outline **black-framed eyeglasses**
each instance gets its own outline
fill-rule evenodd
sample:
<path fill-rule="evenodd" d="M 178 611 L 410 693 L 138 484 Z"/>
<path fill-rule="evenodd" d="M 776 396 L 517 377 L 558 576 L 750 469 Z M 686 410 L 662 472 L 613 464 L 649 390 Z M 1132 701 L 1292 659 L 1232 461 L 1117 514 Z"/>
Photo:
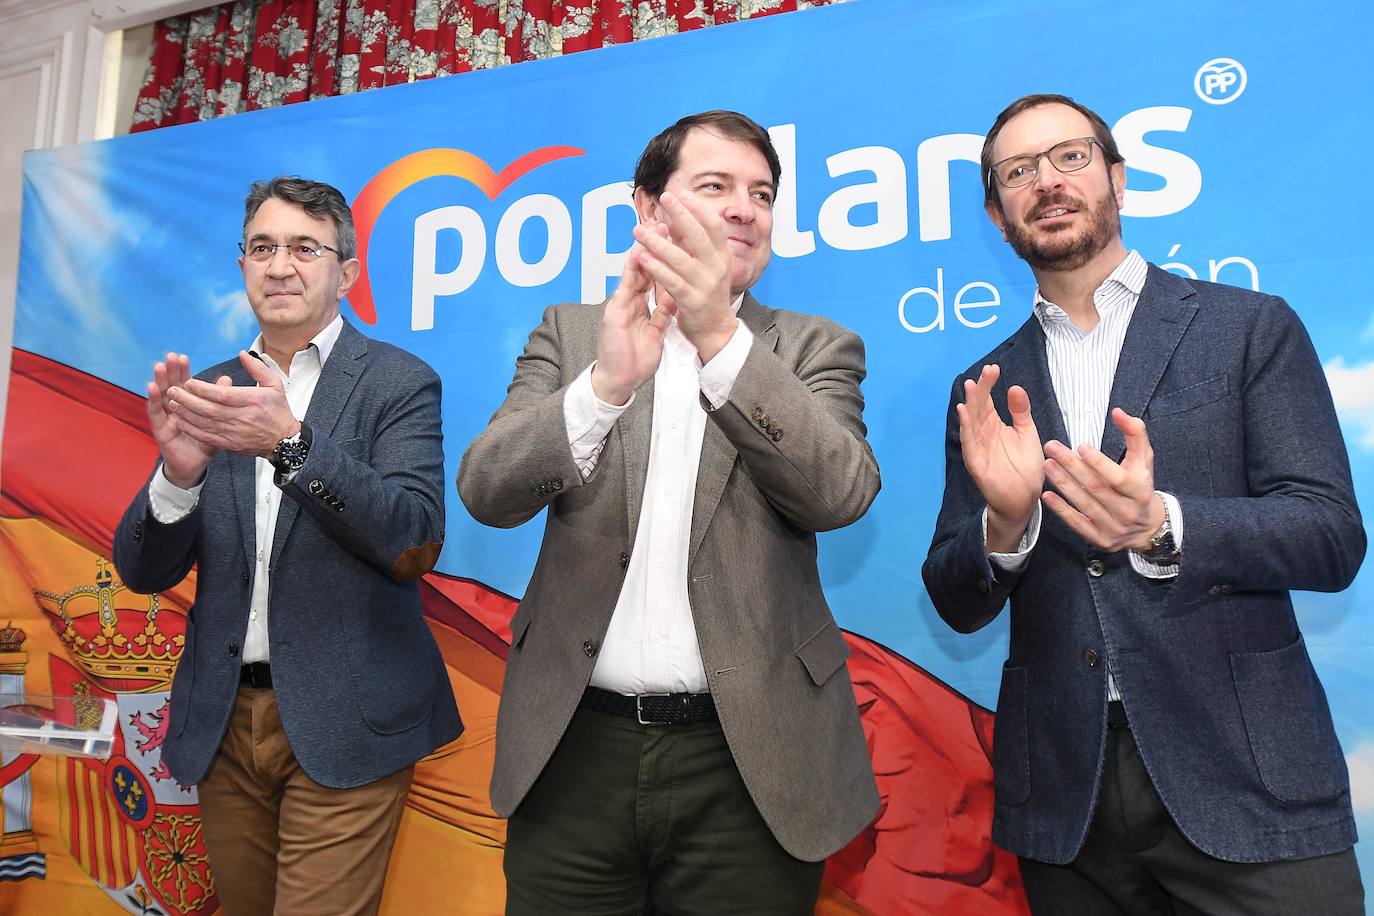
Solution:
<path fill-rule="evenodd" d="M 1032 182 L 1038 174 L 1039 162 L 1042 157 L 1046 158 L 1055 169 L 1063 174 L 1081 170 L 1091 163 L 1093 156 L 1093 146 L 1102 146 L 1095 138 L 1085 137 L 1066 140 L 1038 153 L 1013 156 L 994 164 L 989 171 L 1003 188 L 1012 189 L 1024 186 Z"/>
<path fill-rule="evenodd" d="M 278 244 L 259 241 L 249 243 L 239 242 L 238 246 L 243 254 L 254 262 L 265 263 L 273 258 L 277 249 L 286 249 L 291 258 L 300 263 L 311 263 L 322 257 L 325 251 L 333 252 L 343 261 L 342 253 L 337 249 L 322 243 L 297 242 Z"/>

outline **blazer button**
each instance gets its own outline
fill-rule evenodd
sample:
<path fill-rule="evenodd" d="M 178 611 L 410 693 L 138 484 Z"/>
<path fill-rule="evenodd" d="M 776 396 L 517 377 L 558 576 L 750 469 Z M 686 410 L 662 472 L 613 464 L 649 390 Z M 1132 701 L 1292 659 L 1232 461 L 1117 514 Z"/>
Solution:
<path fill-rule="evenodd" d="M 990 593 L 990 582 L 985 578 L 981 578 L 978 582 L 977 589 L 980 593 L 985 595 Z"/>
<path fill-rule="evenodd" d="M 563 487 L 563 481 L 560 477 L 560 479 L 554 479 L 551 483 L 552 490 L 556 492 L 561 490 Z"/>
<path fill-rule="evenodd" d="M 781 428 L 775 427 L 774 428 L 771 434 L 771 438 L 775 443 L 780 441 L 783 437 L 783 432 Z"/>
<path fill-rule="evenodd" d="M 758 421 L 759 426 L 764 430 L 768 430 L 771 425 L 771 420 L 765 413 Z"/>
<path fill-rule="evenodd" d="M 242 581 L 246 584 L 250 582 L 250 576 L 248 572 L 244 572 L 242 575 Z"/>
<path fill-rule="evenodd" d="M 628 553 L 624 552 L 621 552 L 618 557 L 620 568 L 625 569 L 628 567 L 630 558 Z"/>
<path fill-rule="evenodd" d="M 1091 648 L 1087 648 L 1083 652 L 1082 656 L 1085 663 L 1089 668 L 1095 668 L 1098 664 L 1099 660 L 1099 656 L 1097 652 Z"/>
<path fill-rule="evenodd" d="M 319 496 L 325 490 L 325 486 L 321 480 L 317 479 L 312 479 L 308 486 L 308 491 L 313 495 Z"/>
<path fill-rule="evenodd" d="M 1105 570 L 1105 564 L 1099 559 L 1092 559 L 1087 565 L 1087 569 L 1090 575 L 1094 577 L 1101 577 Z"/>
<path fill-rule="evenodd" d="M 761 420 L 764 416 L 763 411 L 757 407 L 753 409 L 751 416 L 753 420 L 757 422 Z"/>
<path fill-rule="evenodd" d="M 227 648 L 228 655 L 231 657 L 237 657 L 239 653 L 239 646 L 236 644 L 230 643 Z"/>
<path fill-rule="evenodd" d="M 1228 584 L 1215 584 L 1208 588 L 1209 595 L 1217 596 L 1230 593 L 1232 587 Z"/>
<path fill-rule="evenodd" d="M 597 645 L 591 640 L 585 640 L 582 646 L 584 653 L 589 657 L 595 656 Z"/>
<path fill-rule="evenodd" d="M 140 541 L 143 535 L 143 526 L 141 521 L 136 521 L 133 526 L 132 536 L 135 541 Z"/>

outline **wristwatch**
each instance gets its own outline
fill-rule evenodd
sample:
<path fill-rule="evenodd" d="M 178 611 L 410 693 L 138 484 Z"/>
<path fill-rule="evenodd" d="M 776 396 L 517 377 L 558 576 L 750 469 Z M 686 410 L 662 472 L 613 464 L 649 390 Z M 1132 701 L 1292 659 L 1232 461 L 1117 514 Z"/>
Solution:
<path fill-rule="evenodd" d="M 303 423 L 297 434 L 283 439 L 278 442 L 268 460 L 280 474 L 289 474 L 299 470 L 304 464 L 309 454 L 311 439 L 309 427 Z"/>
<path fill-rule="evenodd" d="M 1140 553 L 1141 558 L 1154 565 L 1172 565 L 1178 562 L 1179 552 L 1175 539 L 1167 502 L 1165 502 L 1165 515 L 1163 523 L 1160 528 L 1152 537 L 1150 547 L 1146 550 Z"/>

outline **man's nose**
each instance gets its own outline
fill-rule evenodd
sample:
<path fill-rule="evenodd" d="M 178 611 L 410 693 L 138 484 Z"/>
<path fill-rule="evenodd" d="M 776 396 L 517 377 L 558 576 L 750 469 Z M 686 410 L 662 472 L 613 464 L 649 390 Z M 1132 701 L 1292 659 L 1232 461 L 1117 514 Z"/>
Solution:
<path fill-rule="evenodd" d="M 750 223 L 754 221 L 755 215 L 752 193 L 746 187 L 727 195 L 725 206 L 722 211 L 722 217 L 728 221 L 739 223 Z"/>
<path fill-rule="evenodd" d="M 289 248 L 285 246 L 280 246 L 273 249 L 267 263 L 266 272 L 271 277 L 284 277 L 295 273 L 295 264 Z"/>
<path fill-rule="evenodd" d="M 1037 190 L 1044 191 L 1052 190 L 1063 185 L 1063 174 L 1052 164 L 1048 152 L 1042 152 L 1037 158 L 1037 169 L 1033 183 L 1033 187 Z"/>

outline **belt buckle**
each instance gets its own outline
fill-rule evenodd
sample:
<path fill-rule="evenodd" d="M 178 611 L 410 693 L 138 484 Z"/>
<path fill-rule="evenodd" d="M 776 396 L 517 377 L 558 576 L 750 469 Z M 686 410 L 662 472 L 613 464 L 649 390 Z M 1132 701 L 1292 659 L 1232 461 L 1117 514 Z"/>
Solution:
<path fill-rule="evenodd" d="M 673 695 L 669 693 L 652 693 L 646 694 L 636 695 L 635 700 L 637 720 L 639 724 L 649 726 L 667 726 L 670 722 L 646 721 L 643 714 L 642 700 L 646 698 L 669 697 Z"/>

